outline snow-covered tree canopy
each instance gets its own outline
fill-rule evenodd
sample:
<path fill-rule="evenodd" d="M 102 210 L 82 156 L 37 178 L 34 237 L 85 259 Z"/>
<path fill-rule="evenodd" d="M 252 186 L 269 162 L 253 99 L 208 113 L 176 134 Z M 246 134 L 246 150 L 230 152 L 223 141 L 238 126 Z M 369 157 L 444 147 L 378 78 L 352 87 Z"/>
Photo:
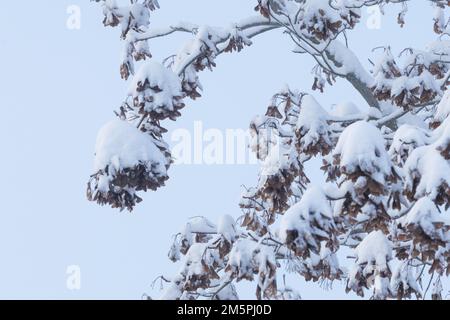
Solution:
<path fill-rule="evenodd" d="M 262 164 L 255 188 L 245 189 L 240 204 L 243 214 L 239 217 L 224 216 L 216 224 L 205 218 L 193 218 L 176 237 L 169 254 L 170 259 L 181 263 L 179 273 L 172 277 L 163 277 L 169 284 L 162 297 L 166 299 L 238 299 L 235 283 L 244 280 L 254 281 L 258 299 L 295 299 L 301 296 L 280 281 L 283 267 L 307 280 L 318 281 L 345 280 L 346 290 L 378 299 L 423 297 L 432 283 L 431 295 L 435 300 L 442 297 L 441 281 L 450 274 L 450 116 L 450 43 L 444 36 L 450 33 L 445 11 L 450 5 L 446 0 L 428 0 L 437 12 L 428 26 L 437 34 L 435 41 L 425 48 L 407 48 L 395 56 L 389 47 L 374 52 L 376 60 L 367 70 L 353 52 L 346 36 L 360 21 L 362 7 L 379 6 L 384 10 L 397 10 L 400 28 L 407 20 L 407 11 L 413 0 L 253 0 L 255 14 L 224 28 L 183 23 L 162 28 L 152 28 L 152 16 L 159 5 L 157 0 L 135 0 L 119 5 L 115 0 L 94 0 L 102 6 L 105 26 L 120 27 L 124 47 L 120 75 L 129 82 L 128 94 L 116 114 L 118 119 L 106 124 L 98 136 L 95 159 L 95 172 L 89 181 L 87 195 L 90 200 L 116 208 L 130 210 L 142 200 L 137 192 L 158 189 L 164 185 L 172 161 L 170 149 L 164 139 L 164 121 L 177 119 L 190 99 L 200 98 L 203 89 L 199 79 L 201 71 L 215 69 L 218 55 L 239 52 L 254 41 L 264 41 L 262 34 L 274 30 L 282 31 L 292 42 L 296 53 L 312 57 L 316 63 L 312 79 L 312 89 L 320 93 L 338 80 L 347 81 L 370 107 L 364 111 L 352 104 L 342 105 L 332 112 L 319 104 L 313 96 L 302 91 L 286 88 L 274 94 L 264 115 L 256 117 L 249 125 L 253 138 L 251 147 Z M 152 39 L 173 34 L 184 33 L 190 38 L 178 52 L 161 63 L 152 59 Z M 328 182 L 321 186 L 312 186 L 303 166 L 312 159 L 320 159 Z"/>

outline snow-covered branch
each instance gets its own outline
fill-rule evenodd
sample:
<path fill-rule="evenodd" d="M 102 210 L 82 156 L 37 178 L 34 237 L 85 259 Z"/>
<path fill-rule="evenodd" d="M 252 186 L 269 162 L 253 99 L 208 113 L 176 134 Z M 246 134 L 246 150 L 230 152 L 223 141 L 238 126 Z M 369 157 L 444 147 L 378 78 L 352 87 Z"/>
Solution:
<path fill-rule="evenodd" d="M 162 299 L 238 299 L 236 283 L 243 280 L 255 282 L 257 299 L 297 299 L 301 296 L 286 284 L 285 273 L 293 272 L 308 281 L 346 281 L 346 290 L 377 299 L 425 297 L 442 298 L 442 280 L 450 274 L 450 129 L 450 43 L 441 36 L 450 34 L 450 28 L 444 12 L 450 5 L 448 1 L 428 0 L 437 10 L 430 27 L 439 37 L 425 49 L 406 48 L 396 58 L 387 45 L 368 70 L 354 52 L 347 36 L 360 21 L 362 7 L 377 5 L 387 10 L 390 4 L 401 4 L 397 20 L 401 27 L 406 21 L 408 5 L 413 0 L 255 0 L 257 16 L 244 19 L 225 28 L 182 23 L 162 28 L 150 27 L 150 12 L 159 8 L 157 0 L 132 0 L 128 6 L 118 6 L 114 0 L 95 0 L 102 4 L 105 26 L 121 27 L 125 48 L 120 69 L 122 78 L 130 80 L 126 99 L 116 114 L 119 118 L 102 127 L 97 140 L 94 172 L 88 184 L 87 197 L 97 203 L 131 211 L 142 200 L 137 193 L 162 187 L 167 179 L 172 159 L 169 146 L 165 143 L 163 121 L 179 119 L 188 98 L 197 99 L 203 89 L 198 76 L 205 69 L 214 70 L 219 54 L 244 50 L 259 35 L 275 29 L 282 30 L 295 46 L 294 53 L 307 54 L 315 64 L 312 89 L 322 92 L 339 78 L 347 80 L 366 102 L 367 106 L 338 102 L 334 108 L 321 105 L 311 94 L 286 87 L 273 95 L 264 115 L 256 116 L 250 123 L 250 148 L 261 162 L 255 187 L 245 189 L 239 204 L 243 214 L 237 219 L 225 214 L 215 224 L 204 217 L 191 218 L 175 237 L 169 255 L 170 260 L 181 263 L 176 276 L 160 278 L 167 282 Z M 171 35 L 177 31 L 187 35 L 186 41 L 177 53 L 158 63 L 152 57 L 149 46 L 152 39 Z M 305 166 L 311 159 L 320 159 L 327 183 L 313 186 Z M 343 247 L 354 252 L 343 256 Z M 422 280 L 428 283 L 424 289 Z"/>

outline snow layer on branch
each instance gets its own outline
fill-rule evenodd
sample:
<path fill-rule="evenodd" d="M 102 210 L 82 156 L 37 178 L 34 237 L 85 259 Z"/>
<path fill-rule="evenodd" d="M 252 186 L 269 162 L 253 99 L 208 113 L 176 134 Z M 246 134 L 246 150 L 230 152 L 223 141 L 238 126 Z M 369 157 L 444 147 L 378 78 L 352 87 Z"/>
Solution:
<path fill-rule="evenodd" d="M 437 107 L 436 112 L 434 116 L 434 120 L 439 122 L 443 122 L 450 114 L 450 90 L 446 90 L 443 97 L 442 98 Z"/>
<path fill-rule="evenodd" d="M 437 137 L 436 141 L 432 144 L 436 147 L 437 150 L 445 152 L 446 148 L 447 149 L 446 153 L 448 154 L 449 152 L 450 146 L 449 148 L 450 142 L 450 117 L 449 117 L 444 120 L 444 122 L 433 132 L 435 136 L 436 137 Z M 445 159 L 449 159 L 447 155 Z"/>
<path fill-rule="evenodd" d="M 416 88 L 421 87 L 426 90 L 431 90 L 435 92 L 442 92 L 437 82 L 430 72 L 429 73 L 426 69 L 421 75 L 414 77 L 401 76 L 392 81 L 391 88 L 391 98 L 399 95 L 405 90 L 409 92 Z M 385 81 L 390 81 L 389 79 Z"/>
<path fill-rule="evenodd" d="M 436 59 L 437 58 L 441 59 L 443 56 L 447 56 L 450 55 L 450 41 L 446 40 L 443 41 L 441 40 L 437 41 L 434 41 L 429 44 L 426 46 L 426 50 L 432 54 L 436 55 Z"/>
<path fill-rule="evenodd" d="M 156 0 L 142 2 L 134 1 L 131 5 L 119 6 L 117 5 L 117 1 L 113 0 L 103 0 L 103 9 L 104 19 L 103 24 L 106 26 L 110 26 L 114 27 L 120 24 L 122 32 L 122 36 L 125 37 L 130 30 L 146 30 L 150 23 L 150 11 L 159 7 Z"/>
<path fill-rule="evenodd" d="M 318 143 L 318 142 L 321 137 L 325 137 L 327 141 L 324 141 L 329 144 L 332 142 L 327 139 L 328 135 L 328 127 L 327 120 L 330 118 L 328 113 L 324 110 L 314 97 L 310 95 L 303 96 L 300 112 L 297 123 L 297 128 L 301 129 L 301 139 L 302 145 L 309 146 L 309 145 Z"/>
<path fill-rule="evenodd" d="M 357 115 L 361 113 L 361 110 L 352 102 L 344 102 L 336 105 L 331 112 L 331 114 L 337 117 L 342 117 L 342 118 L 353 115 Z"/>
<path fill-rule="evenodd" d="M 130 85 L 128 92 L 129 95 L 146 103 L 146 111 L 158 110 L 160 108 L 166 108 L 172 112 L 174 109 L 174 98 L 183 96 L 181 85 L 181 80 L 174 72 L 155 61 L 149 61 L 143 64 L 134 77 Z M 149 94 L 152 98 L 152 101 L 144 100 Z M 151 93 L 146 92 L 150 89 Z"/>
<path fill-rule="evenodd" d="M 149 25 L 150 15 L 150 11 L 147 6 L 141 3 L 135 3 L 130 6 L 129 10 L 130 16 L 134 19 L 133 24 L 132 26 L 137 29 L 140 27 L 144 27 Z"/>
<path fill-rule="evenodd" d="M 400 288 L 405 292 L 411 291 L 416 292 L 419 296 L 421 293 L 420 288 L 416 280 L 416 277 L 412 274 L 411 269 L 408 264 L 408 261 L 405 261 L 398 264 L 394 270 L 392 276 L 390 285 L 394 295 L 398 294 Z"/>
<path fill-rule="evenodd" d="M 327 51 L 333 56 L 336 61 L 343 66 L 337 69 L 339 73 L 348 74 L 353 74 L 361 81 L 369 87 L 373 86 L 375 81 L 373 77 L 366 71 L 354 53 L 343 44 L 337 40 L 333 40 L 328 46 Z"/>
<path fill-rule="evenodd" d="M 360 121 L 354 123 L 346 128 L 341 135 L 334 151 L 334 155 L 340 155 L 340 163 L 341 167 L 346 174 L 351 174 L 359 169 L 366 173 L 371 174 L 372 178 L 378 182 L 384 183 L 384 177 L 391 174 L 391 162 L 385 148 L 384 140 L 380 130 L 370 123 L 365 121 Z"/>
<path fill-rule="evenodd" d="M 384 50 L 384 52 L 377 61 L 374 66 L 372 71 L 373 75 L 376 79 L 380 79 L 385 77 L 387 76 L 391 78 L 395 77 L 395 73 L 394 75 L 393 72 L 398 73 L 396 72 L 400 72 L 399 68 L 398 68 L 394 58 L 390 49 L 386 49 L 388 50 Z"/>
<path fill-rule="evenodd" d="M 98 134 L 95 152 L 95 161 L 94 163 L 95 171 L 104 170 L 107 166 L 111 166 L 117 171 L 126 168 L 130 168 L 142 163 L 156 166 L 157 170 L 162 174 L 166 174 L 166 165 L 167 160 L 155 144 L 150 136 L 142 132 L 127 122 L 118 119 L 110 122 L 101 128 Z"/>
<path fill-rule="evenodd" d="M 189 235 L 191 233 L 214 233 L 217 231 L 217 227 L 214 224 L 204 217 L 194 217 L 190 219 L 189 220 L 187 224 L 185 225 L 182 233 L 185 235 Z"/>
<path fill-rule="evenodd" d="M 386 299 L 391 293 L 389 279 L 390 269 L 388 263 L 392 258 L 392 245 L 381 230 L 376 231 L 373 231 L 366 236 L 355 249 L 356 261 L 348 276 L 347 291 L 352 290 L 356 292 L 359 296 L 364 296 L 364 287 L 369 288 L 373 283 L 374 293 L 373 298 L 378 299 Z"/>
<path fill-rule="evenodd" d="M 198 30 L 194 38 L 188 41 L 177 55 L 173 68 L 177 74 L 181 74 L 192 61 L 192 59 L 201 58 L 199 62 L 202 66 L 198 66 L 197 69 L 214 66 L 213 61 L 216 56 L 219 52 L 217 46 L 217 44 L 228 39 L 231 34 L 224 29 L 220 28 L 215 28 L 208 26 L 201 26 Z M 200 57 L 203 53 L 204 57 Z"/>
<path fill-rule="evenodd" d="M 392 156 L 396 154 L 402 155 L 404 151 L 409 154 L 418 147 L 423 146 L 429 143 L 430 138 L 425 130 L 412 125 L 404 124 L 398 128 L 394 135 L 392 143 L 388 153 Z"/>
<path fill-rule="evenodd" d="M 391 244 L 382 231 L 378 230 L 379 231 L 373 231 L 365 237 L 361 243 L 355 248 L 355 253 L 357 260 L 357 264 L 373 264 L 377 265 L 380 269 L 380 271 L 387 269 L 387 261 L 392 258 L 392 246 Z"/>
<path fill-rule="evenodd" d="M 178 276 L 174 277 L 168 286 L 163 292 L 161 296 L 160 295 L 159 300 L 167 300 L 169 301 L 174 300 L 178 300 L 183 295 L 182 286 L 183 277 L 180 275 L 176 275 Z"/>
<path fill-rule="evenodd" d="M 329 0 L 307 0 L 303 6 L 303 12 L 302 18 L 305 20 L 312 21 L 315 16 L 319 13 L 319 9 L 327 18 L 333 22 L 340 21 L 340 17 L 336 10 L 333 9 L 329 4 Z"/>
<path fill-rule="evenodd" d="M 309 239 L 313 233 L 322 232 L 318 229 L 313 230 L 309 222 L 314 219 L 319 227 L 323 230 L 329 229 L 330 220 L 332 219 L 332 212 L 327 198 L 322 189 L 315 187 L 310 187 L 303 195 L 300 201 L 287 210 L 285 214 L 282 216 L 279 228 L 279 236 L 281 241 L 286 242 L 288 237 L 288 231 L 293 230 L 298 230 L 299 236 L 306 235 L 304 238 Z M 318 234 L 327 238 L 328 236 L 325 232 L 321 231 L 325 234 Z M 310 245 L 315 245 L 313 241 Z"/>
<path fill-rule="evenodd" d="M 237 273 L 236 277 L 239 279 L 253 279 L 254 259 L 254 253 L 258 246 L 257 242 L 252 241 L 248 239 L 244 239 L 240 238 L 234 245 L 229 255 L 228 265 L 230 269 Z"/>
<path fill-rule="evenodd" d="M 193 243 L 197 242 L 198 236 L 202 237 L 204 241 L 211 235 L 216 234 L 217 230 L 216 226 L 206 218 L 198 216 L 190 218 L 188 222 L 184 225 L 179 234 L 175 238 L 169 252 L 169 258 L 173 261 L 177 261 L 180 259 L 180 255 L 183 254 L 184 255 Z"/>
<path fill-rule="evenodd" d="M 437 197 L 443 182 L 450 186 L 450 162 L 443 158 L 439 152 L 432 146 L 423 146 L 413 151 L 405 163 L 404 167 L 406 175 L 405 176 L 405 187 L 412 191 L 415 184 L 415 179 L 421 179 L 416 188 L 415 197 L 419 198 L 426 195 L 433 199 Z"/>
<path fill-rule="evenodd" d="M 436 205 L 432 200 L 427 197 L 423 197 L 416 202 L 408 214 L 400 220 L 400 223 L 405 226 L 411 225 L 419 225 L 426 234 L 430 236 L 434 235 L 436 232 L 441 233 L 439 238 L 441 239 L 444 238 L 441 230 L 437 230 L 434 224 L 440 222 L 445 222 L 441 217 L 438 209 Z"/>
<path fill-rule="evenodd" d="M 203 260 L 209 256 L 205 254 L 208 248 L 208 244 L 202 243 L 194 243 L 189 249 L 186 255 L 185 260 L 185 271 L 187 277 L 197 275 L 201 275 L 205 272 Z"/>
<path fill-rule="evenodd" d="M 269 146 L 269 150 L 267 156 L 261 164 L 260 172 L 261 176 L 270 176 L 276 174 L 280 170 L 288 168 L 289 164 L 289 156 L 286 152 L 285 147 L 281 146 L 279 140 L 276 145 Z"/>
<path fill-rule="evenodd" d="M 234 241 L 237 234 L 235 223 L 235 220 L 229 215 L 224 215 L 220 217 L 217 228 L 217 233 L 221 234 L 226 240 L 230 242 Z"/>
<path fill-rule="evenodd" d="M 248 239 L 244 239 L 240 238 L 234 245 L 229 255 L 229 260 L 225 270 L 230 278 L 237 278 L 237 281 L 244 279 L 251 281 L 254 279 L 254 274 L 258 275 L 257 297 L 261 298 L 261 292 L 265 298 L 276 293 L 276 274 L 277 262 L 275 258 L 275 253 L 272 247 L 260 245 L 256 242 Z"/>

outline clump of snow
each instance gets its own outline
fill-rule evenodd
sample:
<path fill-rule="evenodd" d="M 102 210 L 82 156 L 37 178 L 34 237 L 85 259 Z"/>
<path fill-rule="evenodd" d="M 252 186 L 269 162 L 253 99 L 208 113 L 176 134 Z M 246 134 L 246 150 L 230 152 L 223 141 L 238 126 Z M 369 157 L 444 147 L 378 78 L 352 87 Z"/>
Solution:
<path fill-rule="evenodd" d="M 401 76 L 392 81 L 391 88 L 391 98 L 399 95 L 405 90 L 410 92 L 417 88 L 421 88 L 421 90 L 431 90 L 436 92 L 440 92 L 441 90 L 435 78 L 431 74 L 431 73 L 425 70 L 421 75 L 413 77 Z"/>
<path fill-rule="evenodd" d="M 394 270 L 391 279 L 390 285 L 394 295 L 396 295 L 400 288 L 404 291 L 412 290 L 418 294 L 422 294 L 420 288 L 417 282 L 408 265 L 408 261 L 405 261 L 398 264 Z"/>
<path fill-rule="evenodd" d="M 438 238 L 440 239 L 444 238 L 442 231 L 437 229 L 433 223 L 444 222 L 441 218 L 438 209 L 436 205 L 431 199 L 427 197 L 423 197 L 416 202 L 407 215 L 400 220 L 401 225 L 406 226 L 411 225 L 419 225 L 422 230 L 428 235 L 434 237 L 435 233 L 439 233 Z"/>
<path fill-rule="evenodd" d="M 201 26 L 197 31 L 194 38 L 189 40 L 183 47 L 181 51 L 177 55 L 173 69 L 177 74 L 181 74 L 192 61 L 191 61 L 193 57 L 200 57 L 200 60 L 197 61 L 200 65 L 195 68 L 201 68 L 201 69 L 206 67 L 210 68 L 215 65 L 213 61 L 218 53 L 217 43 L 227 40 L 230 36 L 230 32 L 221 28 L 215 28 L 208 26 Z"/>
<path fill-rule="evenodd" d="M 313 20 L 313 18 L 319 14 L 319 11 L 323 12 L 323 15 L 333 22 L 339 21 L 340 17 L 337 13 L 329 4 L 329 0 L 306 0 L 302 8 L 302 15 L 303 19 L 308 20 Z"/>
<path fill-rule="evenodd" d="M 366 113 L 366 116 L 370 119 L 378 119 L 382 117 L 383 116 L 382 112 L 378 109 L 374 107 L 369 107 Z"/>
<path fill-rule="evenodd" d="M 95 160 L 94 165 L 95 171 L 104 170 L 108 165 L 118 171 L 127 168 L 133 167 L 139 164 L 149 164 L 160 173 L 165 174 L 166 170 L 167 160 L 155 144 L 151 136 L 142 132 L 128 122 L 117 119 L 108 123 L 101 128 L 98 134 L 95 150 Z"/>
<path fill-rule="evenodd" d="M 278 142 L 277 144 L 270 146 L 268 152 L 267 157 L 262 161 L 261 166 L 261 170 L 260 172 L 261 176 L 270 176 L 275 174 L 281 170 L 287 168 L 289 164 L 289 155 L 285 151 L 283 147 Z"/>
<path fill-rule="evenodd" d="M 435 115 L 434 116 L 434 120 L 439 122 L 443 122 L 450 114 L 450 90 L 446 90 L 442 98 L 437 106 Z"/>
<path fill-rule="evenodd" d="M 387 263 L 392 257 L 392 246 L 391 244 L 382 231 L 378 230 L 379 231 L 373 231 L 364 238 L 361 242 L 355 249 L 356 260 L 358 264 L 363 264 L 374 265 L 378 266 L 380 271 L 388 269 Z"/>
<path fill-rule="evenodd" d="M 435 142 L 434 141 L 433 146 L 435 146 L 437 150 L 442 151 L 443 151 L 449 148 L 450 142 L 450 117 L 447 117 L 442 123 L 433 133 L 434 137 L 437 138 Z"/>
<path fill-rule="evenodd" d="M 407 173 L 405 176 L 405 188 L 409 190 L 413 190 L 415 183 L 414 179 L 421 179 L 416 188 L 415 198 L 420 198 L 426 195 L 434 200 L 437 196 L 439 192 L 439 189 L 443 183 L 445 183 L 450 186 L 450 164 L 448 160 L 444 159 L 438 151 L 432 146 L 423 146 L 416 149 L 410 155 L 405 163 L 404 168 Z"/>
<path fill-rule="evenodd" d="M 347 174 L 351 174 L 355 172 L 359 169 L 364 172 L 371 175 L 373 179 L 380 183 L 384 183 L 384 178 L 391 174 L 391 163 L 388 155 L 386 151 L 383 137 L 379 129 L 369 122 L 361 121 L 352 124 L 343 131 L 339 139 L 333 154 L 340 156 L 340 165 L 343 172 Z"/>
<path fill-rule="evenodd" d="M 423 146 L 429 143 L 430 138 L 425 130 L 411 125 L 405 124 L 400 126 L 394 134 L 393 141 L 389 150 L 389 155 L 394 156 L 392 155 L 399 154 L 397 155 L 409 154 L 415 149 L 419 147 Z"/>
<path fill-rule="evenodd" d="M 177 275 L 177 276 L 173 278 L 169 285 L 165 288 L 162 294 L 159 298 L 161 300 L 167 300 L 169 301 L 174 300 L 178 300 L 183 294 L 182 286 L 183 280 L 183 279 L 182 275 Z"/>
<path fill-rule="evenodd" d="M 341 117 L 343 118 L 352 115 L 357 115 L 361 113 L 361 110 L 352 102 L 344 102 L 338 104 L 332 109 L 331 114 L 337 117 Z"/>
<path fill-rule="evenodd" d="M 310 187 L 303 195 L 300 201 L 287 210 L 281 219 L 279 227 L 279 239 L 285 243 L 288 239 L 288 232 L 294 230 L 298 231 L 298 239 L 311 239 L 312 234 L 318 234 L 328 239 L 326 232 L 312 227 L 310 223 L 314 222 L 321 230 L 329 230 L 332 225 L 332 211 L 329 205 L 328 199 L 322 189 L 317 187 Z M 312 242 L 308 244 L 315 246 L 317 243 Z M 307 244 L 298 244 L 300 247 Z"/>
<path fill-rule="evenodd" d="M 334 40 L 328 45 L 327 52 L 334 57 L 335 60 L 343 66 L 338 68 L 337 72 L 345 74 L 352 74 L 358 79 L 369 87 L 371 87 L 375 84 L 375 80 L 366 70 L 362 65 L 356 55 L 340 41 Z M 328 2 L 328 0 L 325 1 Z"/>
<path fill-rule="evenodd" d="M 235 286 L 232 282 L 231 284 L 225 286 L 221 291 L 217 293 L 217 299 L 222 301 L 224 300 L 233 301 L 240 300 Z"/>
<path fill-rule="evenodd" d="M 420 128 L 427 130 L 429 128 L 427 124 L 421 115 L 411 113 L 407 113 L 397 119 L 397 124 L 400 126 L 404 124 L 408 124 Z"/>
<path fill-rule="evenodd" d="M 255 262 L 254 259 L 254 253 L 258 246 L 257 243 L 248 239 L 240 239 L 234 244 L 230 253 L 227 267 L 228 271 L 233 273 L 237 273 L 236 275 L 238 279 L 253 279 L 253 271 Z"/>
<path fill-rule="evenodd" d="M 390 49 L 386 48 L 383 53 L 378 59 L 374 65 L 372 72 L 375 78 L 379 80 L 386 78 L 393 78 L 399 75 L 400 71 L 397 65 Z"/>
<path fill-rule="evenodd" d="M 141 27 L 145 27 L 148 26 L 150 18 L 150 11 L 146 5 L 141 3 L 136 2 L 129 6 L 129 15 L 132 19 L 130 26 L 132 28 L 137 30 Z"/>
<path fill-rule="evenodd" d="M 301 105 L 299 116 L 297 124 L 297 127 L 302 127 L 311 128 L 317 126 L 316 122 L 320 123 L 328 120 L 329 116 L 328 114 L 317 101 L 312 95 L 305 95 L 302 100 Z"/>
<path fill-rule="evenodd" d="M 375 299 L 385 299 L 390 296 L 391 291 L 390 287 L 389 278 L 390 270 L 388 262 L 392 259 L 392 246 L 390 242 L 382 231 L 378 230 L 370 233 L 364 238 L 354 250 L 356 261 L 354 265 L 351 269 L 348 275 L 347 290 L 354 290 L 359 296 L 364 296 L 363 288 L 373 285 Z"/>
<path fill-rule="evenodd" d="M 217 227 L 205 217 L 194 217 L 190 219 L 189 220 L 184 227 L 183 231 L 182 233 L 186 235 L 190 234 L 191 233 L 214 233 L 217 231 Z"/>
<path fill-rule="evenodd" d="M 154 110 L 158 111 L 162 108 L 172 111 L 175 109 L 175 102 L 174 100 L 183 96 L 181 84 L 181 80 L 174 72 L 157 62 L 151 60 L 144 63 L 138 71 L 129 86 L 128 95 L 133 97 L 140 104 L 145 104 L 145 111 L 149 112 Z"/>
<path fill-rule="evenodd" d="M 183 227 L 179 234 L 175 238 L 169 252 L 169 257 L 172 261 L 176 261 L 180 260 L 180 254 L 185 254 L 190 247 L 193 243 L 197 242 L 197 235 L 201 234 L 205 236 L 208 235 L 212 235 L 217 232 L 217 228 L 214 224 L 204 217 L 199 216 L 190 218 L 189 220 Z"/>
<path fill-rule="evenodd" d="M 383 277 L 378 274 L 376 274 L 374 280 L 374 298 L 377 299 L 385 299 L 390 293 L 390 282 L 388 277 Z"/>
<path fill-rule="evenodd" d="M 439 40 L 430 42 L 425 48 L 426 50 L 427 51 L 437 56 L 438 57 L 445 56 L 450 54 L 450 41 L 448 40 L 443 40 Z"/>
<path fill-rule="evenodd" d="M 229 255 L 229 259 L 225 271 L 229 277 L 238 279 L 237 281 L 244 279 L 251 281 L 254 279 L 254 275 L 258 274 L 258 285 L 257 294 L 260 298 L 262 292 L 266 298 L 268 292 L 275 294 L 276 292 L 276 268 L 277 264 L 274 250 L 267 246 L 263 246 L 252 240 L 240 238 L 234 245 Z"/>
<path fill-rule="evenodd" d="M 195 275 L 201 275 L 205 272 L 203 260 L 208 256 L 204 254 L 206 253 L 208 246 L 208 244 L 202 243 L 194 243 L 189 249 L 185 257 L 185 273 L 188 278 Z"/>
<path fill-rule="evenodd" d="M 255 116 L 252 120 L 250 126 L 250 132 L 249 147 L 251 151 L 256 153 L 257 158 L 261 160 L 265 160 L 268 155 L 271 151 L 271 149 L 276 149 L 272 151 L 272 157 L 276 157 L 275 151 L 279 151 L 279 146 L 280 140 L 278 135 L 275 129 L 270 126 L 271 125 L 267 126 L 268 121 L 268 117 L 264 116 Z M 268 161 L 273 161 L 273 159 Z"/>
<path fill-rule="evenodd" d="M 235 220 L 229 215 L 224 215 L 220 217 L 217 228 L 217 233 L 221 234 L 227 241 L 232 242 L 236 239 L 237 232 L 235 224 Z"/>
<path fill-rule="evenodd" d="M 318 143 L 320 138 L 323 137 L 326 143 L 330 144 L 329 133 L 327 121 L 330 118 L 329 115 L 316 100 L 312 95 L 307 95 L 303 97 L 299 115 L 297 123 L 296 128 L 300 130 L 301 138 L 301 145 L 307 146 Z"/>
<path fill-rule="evenodd" d="M 436 28 L 439 32 L 443 32 L 446 28 L 446 25 L 447 21 L 445 17 L 445 13 L 443 9 L 439 6 L 436 6 L 433 20 L 435 21 L 435 30 Z"/>

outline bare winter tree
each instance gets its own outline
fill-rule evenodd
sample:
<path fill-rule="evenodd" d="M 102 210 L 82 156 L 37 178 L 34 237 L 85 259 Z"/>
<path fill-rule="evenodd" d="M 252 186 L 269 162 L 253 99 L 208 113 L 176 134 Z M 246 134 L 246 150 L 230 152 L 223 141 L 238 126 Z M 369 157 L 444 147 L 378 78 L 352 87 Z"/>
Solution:
<path fill-rule="evenodd" d="M 97 141 L 95 171 L 88 184 L 87 195 L 90 200 L 116 208 L 130 210 L 142 200 L 137 193 L 164 186 L 172 160 L 170 151 L 163 138 L 165 131 L 162 122 L 168 119 L 177 120 L 187 98 L 200 98 L 199 72 L 205 69 L 213 70 L 218 55 L 244 50 L 259 35 L 274 30 L 283 31 L 296 46 L 296 53 L 311 56 L 316 63 L 312 88 L 321 92 L 339 79 L 348 81 L 370 106 L 365 112 L 351 104 L 342 105 L 332 112 L 326 111 L 311 95 L 286 88 L 274 95 L 265 115 L 257 117 L 249 124 L 253 138 L 251 147 L 262 164 L 256 187 L 246 190 L 240 204 L 244 214 L 236 220 L 224 215 L 216 225 L 204 218 L 195 218 L 188 222 L 183 232 L 177 235 L 169 253 L 170 260 L 181 262 L 180 272 L 172 277 L 163 277 L 169 283 L 163 294 L 163 299 L 238 299 L 235 283 L 242 280 L 255 281 L 257 299 L 297 299 L 300 295 L 282 283 L 280 269 L 284 267 L 308 281 L 346 280 L 346 290 L 378 299 L 431 297 L 436 300 L 442 298 L 442 280 L 450 274 L 450 155 L 450 91 L 446 91 L 450 76 L 450 43 L 442 39 L 450 32 L 444 12 L 450 5 L 446 0 L 427 0 L 436 10 L 432 27 L 438 39 L 425 49 L 407 48 L 396 58 L 386 46 L 368 72 L 352 51 L 346 36 L 360 21 L 361 9 L 367 6 L 380 6 L 384 10 L 399 9 L 398 22 L 403 26 L 410 0 L 255 0 L 256 16 L 244 19 L 227 28 L 179 24 L 160 29 L 150 28 L 151 12 L 159 7 L 157 0 L 131 0 L 128 5 L 118 6 L 114 0 L 95 0 L 102 5 L 105 26 L 119 27 L 124 44 L 123 61 L 120 67 L 121 78 L 130 79 L 128 95 L 117 112 L 117 119 L 102 127 Z M 160 64 L 151 58 L 149 43 L 154 38 L 167 36 L 177 32 L 185 33 L 191 38 L 180 51 Z M 303 165 L 314 158 L 322 159 L 327 181 L 322 187 L 311 187 Z M 352 253 L 345 262 L 343 256 L 337 254 L 349 249 Z"/>

